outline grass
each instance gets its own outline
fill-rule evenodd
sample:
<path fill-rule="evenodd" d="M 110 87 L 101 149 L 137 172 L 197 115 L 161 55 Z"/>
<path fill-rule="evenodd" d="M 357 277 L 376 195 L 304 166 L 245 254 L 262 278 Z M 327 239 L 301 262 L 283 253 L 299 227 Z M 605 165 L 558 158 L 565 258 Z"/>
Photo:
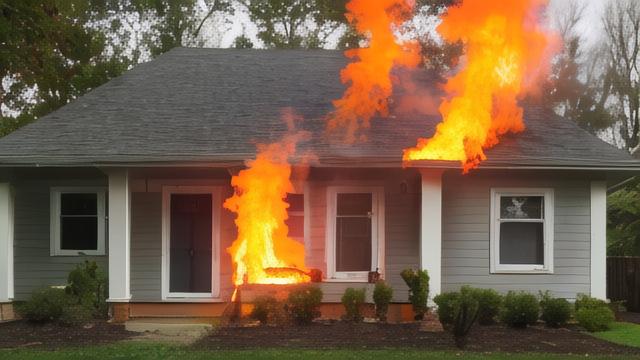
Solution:
<path fill-rule="evenodd" d="M 414 360 L 457 359 L 536 360 L 584 359 L 584 356 L 575 356 L 544 354 L 523 354 L 489 353 L 485 354 L 462 352 L 433 352 L 427 351 L 395 349 L 381 350 L 312 350 L 270 349 L 235 351 L 216 351 L 192 350 L 184 347 L 153 343 L 126 342 L 112 345 L 74 348 L 52 351 L 26 349 L 10 350 L 0 350 L 0 358 L 24 360 L 39 359 L 55 360 L 60 359 L 94 359 L 98 360 L 119 359 L 174 359 L 178 360 L 193 359 L 214 360 L 218 359 L 233 360 L 247 359 L 264 360 L 276 359 L 280 360 L 297 359 L 322 360 L 357 359 L 367 359 Z M 630 359 L 627 357 L 588 356 L 589 359 Z"/>
<path fill-rule="evenodd" d="M 616 322 L 612 324 L 612 325 L 610 330 L 599 332 L 593 333 L 592 335 L 601 339 L 620 344 L 625 345 L 636 347 L 640 347 L 640 325 L 631 323 L 621 322 Z"/>

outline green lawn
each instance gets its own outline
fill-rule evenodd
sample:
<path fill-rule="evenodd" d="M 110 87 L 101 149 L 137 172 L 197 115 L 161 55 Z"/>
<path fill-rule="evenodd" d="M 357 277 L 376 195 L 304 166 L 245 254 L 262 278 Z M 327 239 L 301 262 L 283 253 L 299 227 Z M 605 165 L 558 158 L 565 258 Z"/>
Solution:
<path fill-rule="evenodd" d="M 201 359 L 212 360 L 219 359 L 230 360 L 250 359 L 254 360 L 267 359 L 281 360 L 294 359 L 324 360 L 355 359 L 395 359 L 402 360 L 423 359 L 427 360 L 432 359 L 506 359 L 510 360 L 559 359 L 584 359 L 584 356 L 576 356 L 537 354 L 528 354 L 518 355 L 502 353 L 484 354 L 457 352 L 430 352 L 414 350 L 401 350 L 397 349 L 389 350 L 294 350 L 272 349 L 241 351 L 194 351 L 184 347 L 146 343 L 122 343 L 106 346 L 69 349 L 53 352 L 23 349 L 17 350 L 0 350 L 0 359 L 45 359 L 50 360 L 65 359 L 97 359 L 101 360 L 114 359 L 173 359 L 182 360 Z M 629 357 L 607 357 L 589 356 L 588 359 L 629 359 Z"/>
<path fill-rule="evenodd" d="M 629 323 L 623 322 L 617 322 L 612 325 L 610 330 L 606 331 L 593 333 L 594 336 L 608 341 L 625 345 L 637 347 L 640 347 L 640 325 L 636 324 Z"/>

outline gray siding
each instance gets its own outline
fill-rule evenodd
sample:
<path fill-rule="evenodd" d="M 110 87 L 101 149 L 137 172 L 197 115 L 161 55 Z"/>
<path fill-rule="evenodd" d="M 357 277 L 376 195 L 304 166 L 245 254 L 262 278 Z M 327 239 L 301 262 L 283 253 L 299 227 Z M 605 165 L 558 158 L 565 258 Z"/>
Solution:
<path fill-rule="evenodd" d="M 466 284 L 481 287 L 489 287 L 503 292 L 510 290 L 523 290 L 536 293 L 540 290 L 550 290 L 557 296 L 575 299 L 576 293 L 590 293 L 590 181 L 585 178 L 572 178 L 567 174 L 557 173 L 553 176 L 528 174 L 523 176 L 498 174 L 491 176 L 474 174 L 465 176 L 454 173 L 446 173 L 443 182 L 443 246 L 442 281 L 443 291 L 455 290 Z M 555 228 L 554 235 L 554 273 L 546 275 L 542 274 L 490 274 L 490 233 L 490 191 L 492 187 L 549 187 L 554 189 L 555 196 L 554 215 Z"/>
<path fill-rule="evenodd" d="M 44 287 L 67 284 L 67 275 L 77 264 L 87 260 L 96 260 L 103 270 L 107 271 L 107 256 L 50 256 L 50 187 L 59 186 L 106 186 L 106 179 L 98 174 L 92 179 L 87 179 L 85 175 L 81 180 L 71 177 L 73 171 L 69 171 L 67 177 L 42 171 L 41 175 L 33 177 L 21 177 L 11 180 L 15 193 L 14 244 L 14 259 L 15 299 L 20 301 L 28 299 L 33 291 Z"/>

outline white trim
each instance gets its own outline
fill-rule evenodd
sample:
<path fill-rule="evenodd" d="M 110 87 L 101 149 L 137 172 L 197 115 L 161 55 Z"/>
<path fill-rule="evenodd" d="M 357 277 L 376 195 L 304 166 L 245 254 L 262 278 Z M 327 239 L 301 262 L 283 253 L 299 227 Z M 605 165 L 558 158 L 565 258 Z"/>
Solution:
<path fill-rule="evenodd" d="M 109 267 L 109 302 L 126 302 L 131 299 L 130 284 L 130 270 L 131 266 L 130 255 L 130 230 L 131 202 L 130 181 L 129 172 L 125 169 L 115 169 L 108 172 L 109 219 L 108 224 L 108 249 L 109 255 L 108 259 Z"/>
<path fill-rule="evenodd" d="M 591 181 L 590 220 L 591 228 L 590 261 L 590 288 L 591 296 L 600 299 L 606 299 L 606 232 L 607 210 L 607 187 L 605 181 Z"/>
<path fill-rule="evenodd" d="M 14 263 L 13 248 L 14 226 L 14 197 L 10 183 L 0 183 L 0 303 L 13 301 L 14 295 Z"/>
<path fill-rule="evenodd" d="M 438 170 L 421 170 L 421 206 L 420 239 L 420 265 L 422 270 L 427 270 L 430 278 L 429 285 L 429 295 L 432 298 L 441 293 L 442 269 L 441 265 L 442 261 L 442 171 Z"/>
<path fill-rule="evenodd" d="M 91 187 L 76 186 L 72 187 L 51 187 L 50 192 L 50 256 L 79 256 L 83 255 L 96 256 L 104 256 L 106 253 L 105 247 L 106 223 L 106 211 L 105 207 L 106 189 L 103 187 Z M 90 194 L 95 193 L 97 196 L 97 250 L 69 250 L 61 249 L 61 241 L 60 237 L 61 233 L 61 194 L 72 194 L 75 193 L 85 193 Z"/>
<path fill-rule="evenodd" d="M 219 300 L 220 294 L 220 223 L 221 197 L 221 186 L 181 186 L 162 186 L 162 193 L 162 264 L 161 275 L 162 299 L 165 301 L 180 301 L 197 302 Z M 170 259 L 169 243 L 170 233 L 170 204 L 171 194 L 211 194 L 212 202 L 212 247 L 211 292 L 207 293 L 178 293 L 170 292 L 170 287 L 169 283 Z"/>
<path fill-rule="evenodd" d="M 551 188 L 491 188 L 491 209 L 490 236 L 490 273 L 512 273 L 535 274 L 552 274 L 554 270 L 553 252 L 554 242 L 554 190 Z M 544 199 L 544 215 L 542 220 L 530 220 L 544 223 L 544 265 L 510 264 L 500 264 L 500 244 L 499 240 L 500 236 L 500 202 L 498 198 L 502 196 L 542 196 Z M 517 221 L 524 222 L 529 220 L 518 220 Z"/>
<path fill-rule="evenodd" d="M 337 195 L 340 193 L 372 193 L 372 259 L 371 263 L 372 267 L 370 271 L 378 270 L 384 278 L 385 268 L 384 260 L 385 256 L 385 212 L 384 187 L 378 186 L 327 186 L 327 193 L 326 251 L 327 269 L 327 281 L 368 282 L 368 271 L 352 272 L 339 272 L 335 270 L 335 241 L 337 206 Z"/>
<path fill-rule="evenodd" d="M 310 198 L 310 187 L 309 183 L 305 181 L 303 186 L 304 204 L 304 238 L 305 260 L 305 264 L 311 256 L 311 207 L 312 209 Z"/>

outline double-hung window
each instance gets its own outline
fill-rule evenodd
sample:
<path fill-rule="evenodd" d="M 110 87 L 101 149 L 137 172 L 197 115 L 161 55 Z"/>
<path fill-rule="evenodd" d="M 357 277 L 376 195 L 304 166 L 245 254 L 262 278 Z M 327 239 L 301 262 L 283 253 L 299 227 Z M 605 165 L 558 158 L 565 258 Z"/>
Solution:
<path fill-rule="evenodd" d="M 288 218 L 286 222 L 289 231 L 288 233 L 289 237 L 298 241 L 304 245 L 305 239 L 305 208 L 304 206 L 305 202 L 304 193 L 289 193 L 287 196 L 286 201 L 289 205 L 288 212 Z"/>
<path fill-rule="evenodd" d="M 51 218 L 51 256 L 105 255 L 105 237 L 106 233 L 105 218 L 105 199 L 106 193 L 104 188 L 86 187 L 77 188 L 51 188 Z"/>
<path fill-rule="evenodd" d="M 553 220 L 554 216 L 553 211 L 554 194 L 553 189 L 540 189 L 526 188 L 520 189 L 508 188 L 492 189 L 491 210 L 491 273 L 553 273 L 553 239 L 554 231 Z"/>

